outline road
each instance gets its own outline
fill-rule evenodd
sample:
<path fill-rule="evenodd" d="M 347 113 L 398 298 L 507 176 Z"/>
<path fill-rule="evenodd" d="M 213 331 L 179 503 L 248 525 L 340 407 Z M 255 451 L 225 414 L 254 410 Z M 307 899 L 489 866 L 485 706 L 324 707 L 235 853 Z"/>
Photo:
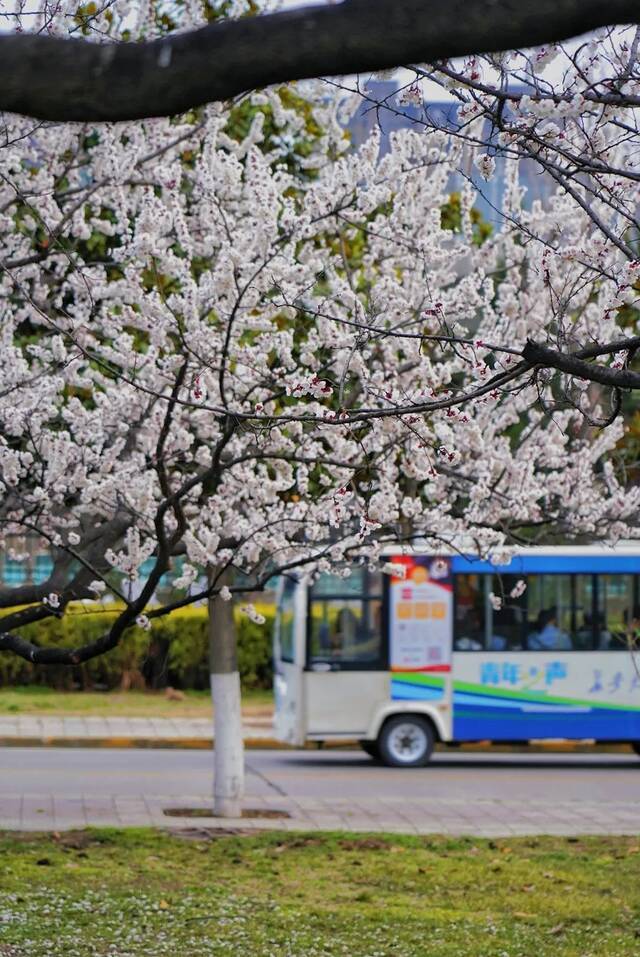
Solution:
<path fill-rule="evenodd" d="M 546 833 L 640 833 L 640 759 L 628 754 L 518 754 L 438 753 L 425 770 L 398 770 L 378 766 L 359 751 L 264 751 L 247 753 L 247 797 L 245 805 L 255 819 L 236 823 L 251 827 L 277 826 L 312 829 L 337 828 L 488 835 Z M 167 819 L 165 809 L 181 807 L 205 809 L 211 805 L 212 757 L 209 751 L 21 748 L 0 749 L 0 827 L 43 829 L 106 824 L 205 824 L 204 818 Z M 280 821 L 264 819 L 264 813 L 280 809 L 290 816 Z M 208 826 L 221 823 L 216 819 L 206 818 Z"/>
<path fill-rule="evenodd" d="M 295 798 L 361 799 L 370 797 L 416 799 L 427 798 L 477 800 L 548 801 L 640 801 L 640 759 L 627 754 L 437 753 L 428 768 L 413 770 L 392 769 L 376 765 L 360 751 L 289 751 L 268 750 L 247 752 L 247 791 L 249 796 L 282 795 Z M 84 795 L 153 796 L 159 794 L 185 798 L 209 796 L 212 785 L 212 752 L 195 750 L 155 750 L 9 748 L 0 750 L 0 794 L 29 794 L 46 793 L 62 797 Z"/>

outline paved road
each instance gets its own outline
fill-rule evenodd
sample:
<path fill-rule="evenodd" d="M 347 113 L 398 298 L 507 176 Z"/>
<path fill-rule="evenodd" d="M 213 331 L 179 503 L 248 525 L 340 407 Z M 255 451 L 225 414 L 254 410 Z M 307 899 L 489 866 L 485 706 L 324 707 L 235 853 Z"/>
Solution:
<path fill-rule="evenodd" d="M 492 754 L 438 753 L 428 769 L 400 770 L 379 767 L 358 751 L 252 751 L 247 756 L 247 806 L 254 809 L 283 809 L 292 816 L 282 824 L 289 827 L 348 827 L 355 830 L 378 829 L 464 833 L 640 833 L 640 759 L 627 754 Z M 0 748 L 0 821 L 5 827 L 70 826 L 89 823 L 168 823 L 162 812 L 168 806 L 207 807 L 212 784 L 211 753 L 205 751 Z M 248 826 L 275 826 L 279 822 L 254 820 Z"/>

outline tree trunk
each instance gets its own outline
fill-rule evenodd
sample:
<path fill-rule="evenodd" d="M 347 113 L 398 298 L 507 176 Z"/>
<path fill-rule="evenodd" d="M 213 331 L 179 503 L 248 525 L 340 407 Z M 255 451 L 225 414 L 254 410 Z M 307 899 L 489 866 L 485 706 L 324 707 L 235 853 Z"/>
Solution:
<path fill-rule="evenodd" d="M 237 663 L 236 633 L 233 612 L 233 601 L 226 602 L 216 598 L 209 600 L 209 636 L 211 688 L 214 712 L 214 815 L 225 817 L 241 817 L 241 802 L 244 795 L 244 755 L 242 725 L 240 681 Z M 229 583 L 226 573 L 217 583 L 221 586 Z"/>

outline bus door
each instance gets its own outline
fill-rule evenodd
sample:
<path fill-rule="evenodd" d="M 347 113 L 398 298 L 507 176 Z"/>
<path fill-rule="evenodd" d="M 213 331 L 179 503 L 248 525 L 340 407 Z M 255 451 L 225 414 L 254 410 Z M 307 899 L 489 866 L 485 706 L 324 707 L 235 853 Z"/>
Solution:
<path fill-rule="evenodd" d="M 276 739 L 291 744 L 304 744 L 304 709 L 302 679 L 305 649 L 306 589 L 291 578 L 283 578 L 280 583 L 274 640 L 274 695 L 275 699 L 274 728 Z"/>
<path fill-rule="evenodd" d="M 307 629 L 307 657 L 304 678 L 306 736 L 317 740 L 333 737 L 364 738 L 377 709 L 389 699 L 387 655 L 384 638 L 382 574 L 359 566 L 351 568 L 348 576 L 326 574 L 321 576 L 309 591 Z"/>
<path fill-rule="evenodd" d="M 393 568 L 389 583 L 389 661 L 391 673 L 391 696 L 394 701 L 419 702 L 422 709 L 436 711 L 439 719 L 438 726 L 444 730 L 446 739 L 451 737 L 453 610 L 453 581 L 450 557 L 403 555 L 390 558 Z"/>

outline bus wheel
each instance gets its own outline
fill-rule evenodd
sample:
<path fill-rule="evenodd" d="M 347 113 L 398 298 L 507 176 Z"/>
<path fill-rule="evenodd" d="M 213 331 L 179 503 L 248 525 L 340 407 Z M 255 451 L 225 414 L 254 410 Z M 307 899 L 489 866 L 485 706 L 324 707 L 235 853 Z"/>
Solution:
<path fill-rule="evenodd" d="M 631 746 L 635 753 L 639 756 L 640 756 L 640 741 L 633 741 L 632 743 L 631 741 Z"/>
<path fill-rule="evenodd" d="M 389 719 L 384 725 L 380 733 L 378 741 L 381 760 L 387 765 L 395 767 L 422 767 L 428 762 L 434 747 L 434 735 L 430 724 L 420 716 L 410 715 L 398 715 Z"/>
<path fill-rule="evenodd" d="M 358 743 L 365 753 L 375 760 L 380 760 L 380 753 L 378 743 L 376 740 L 367 740 L 361 739 Z"/>

